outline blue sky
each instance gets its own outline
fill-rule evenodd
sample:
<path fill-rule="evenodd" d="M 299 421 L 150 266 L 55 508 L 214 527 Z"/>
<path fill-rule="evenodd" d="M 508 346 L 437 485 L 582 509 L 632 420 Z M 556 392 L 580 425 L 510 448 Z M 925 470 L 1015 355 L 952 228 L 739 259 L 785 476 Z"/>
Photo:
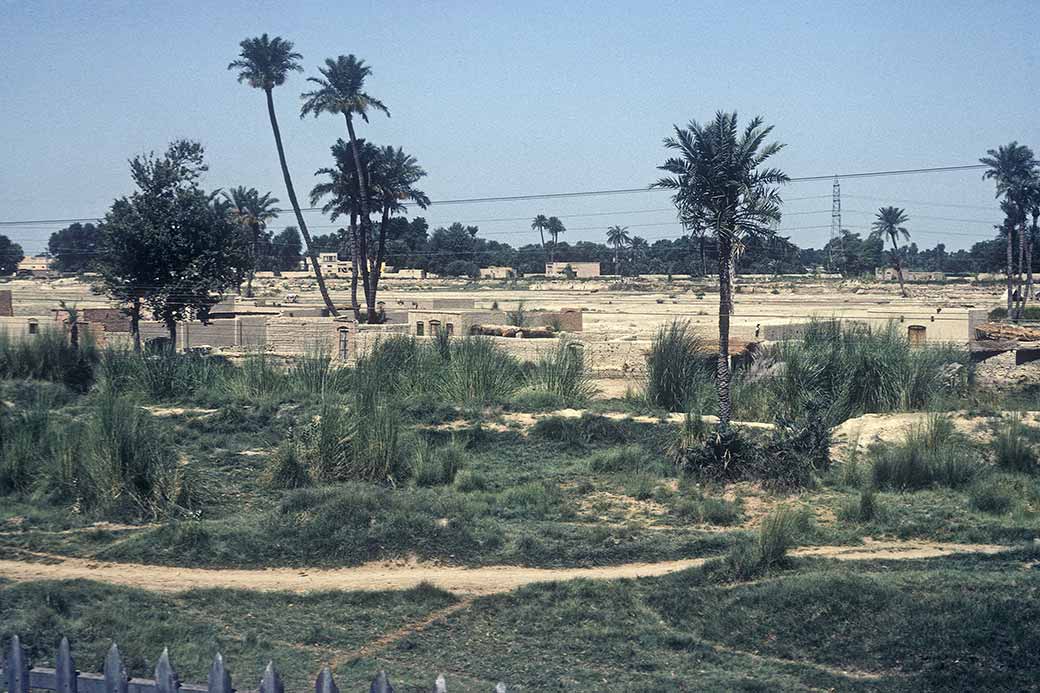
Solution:
<path fill-rule="evenodd" d="M 267 31 L 294 41 L 311 75 L 324 58 L 353 52 L 374 67 L 368 90 L 389 104 L 392 118 L 377 116 L 361 132 L 375 143 L 400 145 L 417 157 L 429 173 L 423 187 L 433 199 L 638 187 L 652 182 L 665 155 L 660 143 L 674 123 L 708 119 L 718 108 L 765 117 L 788 147 L 776 161 L 792 176 L 973 163 L 989 148 L 1014 139 L 1040 149 L 1040 40 L 1040 3 L 1033 1 L 951 2 L 777 2 L 707 3 L 409 2 L 293 3 L 19 2 L 0 0 L 0 41 L 4 48 L 5 77 L 0 88 L 0 219 L 11 220 L 102 215 L 114 198 L 130 191 L 126 159 L 180 137 L 199 139 L 207 147 L 209 188 L 248 184 L 286 200 L 261 92 L 239 85 L 226 67 L 242 38 Z M 907 207 L 917 244 L 963 247 L 990 235 L 1000 216 L 991 185 L 974 171 L 847 181 L 842 185 L 845 226 L 863 232 L 878 205 L 889 203 Z M 609 197 L 433 207 L 424 214 L 434 226 L 457 220 L 478 223 L 482 234 L 517 245 L 535 240 L 525 220 L 539 213 L 561 216 L 570 230 L 565 239 L 602 239 L 607 226 L 618 223 L 651 240 L 680 235 L 664 192 Z M 297 117 L 304 74 L 276 90 L 276 101 L 296 188 L 309 190 L 314 170 L 329 163 L 328 146 L 345 132 L 342 119 Z M 790 185 L 782 231 L 802 246 L 823 244 L 829 232 L 830 181 Z M 1 230 L 29 250 L 41 249 L 52 227 L 34 225 Z M 331 230 L 319 214 L 310 214 L 315 233 Z"/>

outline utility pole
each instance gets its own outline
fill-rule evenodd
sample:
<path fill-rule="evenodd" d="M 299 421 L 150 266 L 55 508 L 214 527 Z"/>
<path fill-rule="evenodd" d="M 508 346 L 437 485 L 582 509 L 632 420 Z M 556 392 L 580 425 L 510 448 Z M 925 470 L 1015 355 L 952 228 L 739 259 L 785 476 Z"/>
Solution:
<path fill-rule="evenodd" d="M 840 252 L 840 265 L 842 274 L 845 274 L 847 268 L 845 255 L 844 240 L 842 232 L 840 186 L 840 182 L 837 176 L 835 176 L 832 188 L 832 211 L 830 235 L 830 262 L 832 270 L 836 270 L 839 266 L 835 256 L 835 249 L 838 248 Z"/>

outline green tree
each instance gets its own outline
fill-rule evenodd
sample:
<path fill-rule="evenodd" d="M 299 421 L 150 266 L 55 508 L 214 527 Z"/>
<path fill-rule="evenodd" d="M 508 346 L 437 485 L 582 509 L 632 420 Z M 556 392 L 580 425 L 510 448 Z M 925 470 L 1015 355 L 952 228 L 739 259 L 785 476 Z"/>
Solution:
<path fill-rule="evenodd" d="M 369 185 L 353 120 L 356 115 L 367 123 L 369 110 L 384 112 L 389 118 L 389 109 L 380 101 L 364 91 L 366 79 L 371 75 L 371 68 L 353 54 L 325 60 L 325 67 L 318 69 L 322 77 L 309 77 L 308 81 L 318 85 L 317 89 L 302 94 L 301 119 L 310 113 L 316 117 L 323 113 L 343 115 L 346 125 L 356 170 L 361 229 L 361 243 L 360 256 L 368 258 L 367 242 L 372 236 L 372 226 L 369 201 Z M 362 262 L 360 268 L 364 285 L 369 320 L 374 321 L 377 317 L 374 297 L 370 292 L 371 286 L 367 263 Z M 355 273 L 359 270 L 355 264 Z"/>
<path fill-rule="evenodd" d="M 546 226 L 546 230 L 550 235 L 552 239 L 552 246 L 550 258 L 550 262 L 555 262 L 555 254 L 558 243 L 559 236 L 565 232 L 566 228 L 560 219 L 556 216 L 552 216 L 547 219 Z"/>
<path fill-rule="evenodd" d="M 729 347 L 730 316 L 733 312 L 732 281 L 736 248 L 748 238 L 771 233 L 770 226 L 780 221 L 782 200 L 776 186 L 788 182 L 788 176 L 776 168 L 764 168 L 763 164 L 784 146 L 777 142 L 765 144 L 773 127 L 764 125 L 760 117 L 753 118 L 741 133 L 738 129 L 737 114 L 720 112 L 705 126 L 692 120 L 686 128 L 674 126 L 674 136 L 664 139 L 664 146 L 678 154 L 667 159 L 659 168 L 671 175 L 659 179 L 653 186 L 675 191 L 672 199 L 686 228 L 710 228 L 718 246 L 719 289 L 719 348 L 716 381 L 719 403 L 719 427 L 724 430 L 729 428 L 732 410 Z"/>
<path fill-rule="evenodd" d="M 607 244 L 613 247 L 614 251 L 613 259 L 614 263 L 614 273 L 620 274 L 619 252 L 630 243 L 631 239 L 628 233 L 627 226 L 614 225 L 607 229 Z"/>
<path fill-rule="evenodd" d="M 82 224 L 78 222 L 51 234 L 48 243 L 48 250 L 53 258 L 53 265 L 56 270 L 64 272 L 80 272 L 87 271 L 93 263 L 97 255 L 97 246 L 99 235 L 98 228 L 92 223 Z"/>
<path fill-rule="evenodd" d="M 532 230 L 537 230 L 540 235 L 540 242 L 546 262 L 548 260 L 548 255 L 546 254 L 544 234 L 549 224 L 548 218 L 543 214 L 538 214 L 532 221 L 531 226 Z"/>
<path fill-rule="evenodd" d="M 22 248 L 19 244 L 13 242 L 5 235 L 0 234 L 0 276 L 8 276 L 14 274 L 17 270 L 18 265 L 25 257 Z"/>
<path fill-rule="evenodd" d="M 302 245 L 299 231 L 293 226 L 289 226 L 273 237 L 271 242 L 273 249 L 271 256 L 275 259 L 273 268 L 282 271 L 289 271 L 297 269 L 302 255 Z"/>
<path fill-rule="evenodd" d="M 303 55 L 293 51 L 293 43 L 278 37 L 270 39 L 266 33 L 259 37 L 243 39 L 240 43 L 240 57 L 229 64 L 228 70 L 238 70 L 238 81 L 254 88 L 262 89 L 265 93 L 268 113 L 287 193 L 295 214 L 299 230 L 303 237 L 322 299 L 332 316 L 339 315 L 327 290 L 310 236 L 297 199 L 287 163 L 273 100 L 273 88 L 284 84 L 289 72 L 303 70 L 299 62 Z"/>
<path fill-rule="evenodd" d="M 258 251 L 261 237 L 265 230 L 268 221 L 277 217 L 281 210 L 276 207 L 278 200 L 269 192 L 261 195 L 257 189 L 240 186 L 223 192 L 224 197 L 230 207 L 229 211 L 232 218 L 244 232 L 249 252 L 250 267 L 247 272 L 245 297 L 253 297 L 252 283 L 259 263 Z"/>
<path fill-rule="evenodd" d="M 131 195 L 116 200 L 101 224 L 98 268 L 101 275 L 101 289 L 124 305 L 131 319 L 135 348 L 140 349 L 139 324 L 143 304 L 168 328 L 171 345 L 176 345 L 176 322 L 190 318 L 207 319 L 209 310 L 227 289 L 241 281 L 249 261 L 247 250 L 222 204 L 212 204 L 215 197 L 199 188 L 199 177 L 207 168 L 203 162 L 203 148 L 198 143 L 182 140 L 174 142 L 163 156 L 141 155 L 131 160 L 131 176 L 137 188 Z"/>
<path fill-rule="evenodd" d="M 1019 257 L 1018 292 L 1023 302 L 1014 315 L 1019 316 L 1024 307 L 1025 297 L 1022 290 L 1022 272 L 1027 243 L 1025 228 L 1025 221 L 1029 204 L 1029 191 L 1037 179 L 1038 164 L 1030 148 L 1013 141 L 1006 145 L 1000 146 L 996 149 L 987 150 L 987 157 L 980 158 L 979 162 L 989 167 L 983 174 L 983 180 L 994 180 L 996 187 L 996 198 L 1003 198 L 1002 208 L 1005 212 L 1006 219 L 1014 221 L 1014 228 L 1019 232 Z M 1013 298 L 1015 281 L 1013 277 L 1013 242 L 1011 230 L 1007 234 L 1007 307 L 1010 316 L 1013 310 Z"/>
<path fill-rule="evenodd" d="M 890 240 L 892 246 L 891 253 L 892 262 L 898 277 L 902 297 L 907 298 L 902 267 L 899 238 L 909 242 L 910 232 L 902 225 L 910 220 L 903 209 L 890 206 L 880 208 L 872 225 L 871 237 Z"/>

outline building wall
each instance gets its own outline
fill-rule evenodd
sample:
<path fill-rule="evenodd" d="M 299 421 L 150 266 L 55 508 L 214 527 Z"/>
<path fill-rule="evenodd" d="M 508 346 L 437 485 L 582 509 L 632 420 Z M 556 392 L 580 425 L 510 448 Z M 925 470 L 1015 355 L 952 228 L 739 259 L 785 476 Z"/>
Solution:
<path fill-rule="evenodd" d="M 13 309 L 12 290 L 0 290 L 0 317 L 13 317 L 14 314 Z"/>
<path fill-rule="evenodd" d="M 546 263 L 545 275 L 548 277 L 557 276 L 566 276 L 566 268 L 569 266 L 574 273 L 576 278 L 588 278 L 600 276 L 600 263 L 596 262 L 554 262 L 550 263 Z"/>
<path fill-rule="evenodd" d="M 508 279 L 516 276 L 516 271 L 511 267 L 491 266 L 484 268 L 480 268 L 479 273 L 480 278 L 493 279 Z"/>

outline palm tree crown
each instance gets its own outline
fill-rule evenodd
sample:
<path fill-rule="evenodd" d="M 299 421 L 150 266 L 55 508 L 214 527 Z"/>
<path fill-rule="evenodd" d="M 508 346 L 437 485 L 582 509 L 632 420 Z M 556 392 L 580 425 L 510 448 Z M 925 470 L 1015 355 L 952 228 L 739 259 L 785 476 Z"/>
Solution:
<path fill-rule="evenodd" d="M 361 214 L 361 207 L 358 197 L 358 187 L 356 168 L 349 142 L 340 139 L 330 148 L 337 165 L 320 169 L 315 172 L 314 176 L 327 176 L 328 180 L 314 186 L 310 193 L 310 203 L 316 206 L 324 197 L 331 197 L 322 208 L 322 212 L 330 215 L 330 220 L 335 221 L 340 215 Z M 379 148 L 359 138 L 358 146 L 363 168 L 370 174 L 373 164 L 379 155 Z M 369 207 L 379 205 L 379 200 L 375 198 L 370 186 L 369 191 Z"/>
<path fill-rule="evenodd" d="M 301 118 L 311 113 L 316 117 L 322 113 L 341 114 L 349 118 L 356 114 L 368 123 L 368 110 L 381 111 L 389 117 L 389 110 L 382 102 L 363 91 L 365 81 L 371 74 L 371 68 L 352 54 L 334 59 L 326 59 L 324 68 L 319 68 L 322 77 L 309 77 L 308 81 L 317 84 L 319 88 L 300 95 L 304 102 L 301 108 Z"/>
<path fill-rule="evenodd" d="M 979 162 L 989 167 L 983 174 L 983 179 L 993 179 L 996 184 L 996 197 L 1005 196 L 1020 205 L 1023 191 L 1036 179 L 1038 164 L 1030 147 L 1013 142 L 1003 145 L 996 150 L 991 149 L 987 151 L 987 157 L 980 158 Z"/>
<path fill-rule="evenodd" d="M 777 168 L 759 168 L 771 157 L 784 147 L 779 143 L 764 143 L 773 128 L 763 125 L 763 118 L 757 117 L 751 120 L 742 133 L 738 132 L 736 113 L 726 113 L 719 111 L 712 122 L 703 126 L 692 120 L 686 128 L 674 127 L 674 136 L 664 139 L 665 148 L 678 151 L 678 156 L 670 157 L 658 168 L 672 175 L 658 179 L 653 186 L 677 191 L 673 196 L 681 221 L 689 228 L 709 228 L 719 235 L 721 240 L 736 243 L 749 236 L 769 233 L 771 225 L 779 222 L 782 202 L 777 185 L 788 182 L 789 177 Z"/>
<path fill-rule="evenodd" d="M 877 238 L 888 237 L 895 246 L 899 246 L 899 237 L 908 242 L 910 238 L 910 232 L 902 225 L 910 220 L 904 209 L 890 206 L 880 208 L 872 225 L 871 238 Z"/>
<path fill-rule="evenodd" d="M 271 40 L 265 32 L 261 37 L 248 38 L 240 42 L 240 57 L 228 65 L 228 70 L 239 69 L 238 82 L 247 82 L 251 87 L 269 90 L 284 83 L 289 71 L 303 71 L 299 61 L 303 59 L 301 54 L 293 51 L 293 43 L 276 36 Z"/>
<path fill-rule="evenodd" d="M 608 244 L 617 249 L 619 249 L 627 245 L 631 239 L 627 231 L 628 227 L 626 226 L 615 225 L 608 228 L 606 236 Z"/>
<path fill-rule="evenodd" d="M 258 189 L 239 186 L 223 192 L 223 196 L 230 206 L 230 213 L 237 222 L 244 226 L 263 228 L 269 220 L 277 217 L 281 210 L 275 206 L 280 201 L 269 192 L 260 196 Z"/>

